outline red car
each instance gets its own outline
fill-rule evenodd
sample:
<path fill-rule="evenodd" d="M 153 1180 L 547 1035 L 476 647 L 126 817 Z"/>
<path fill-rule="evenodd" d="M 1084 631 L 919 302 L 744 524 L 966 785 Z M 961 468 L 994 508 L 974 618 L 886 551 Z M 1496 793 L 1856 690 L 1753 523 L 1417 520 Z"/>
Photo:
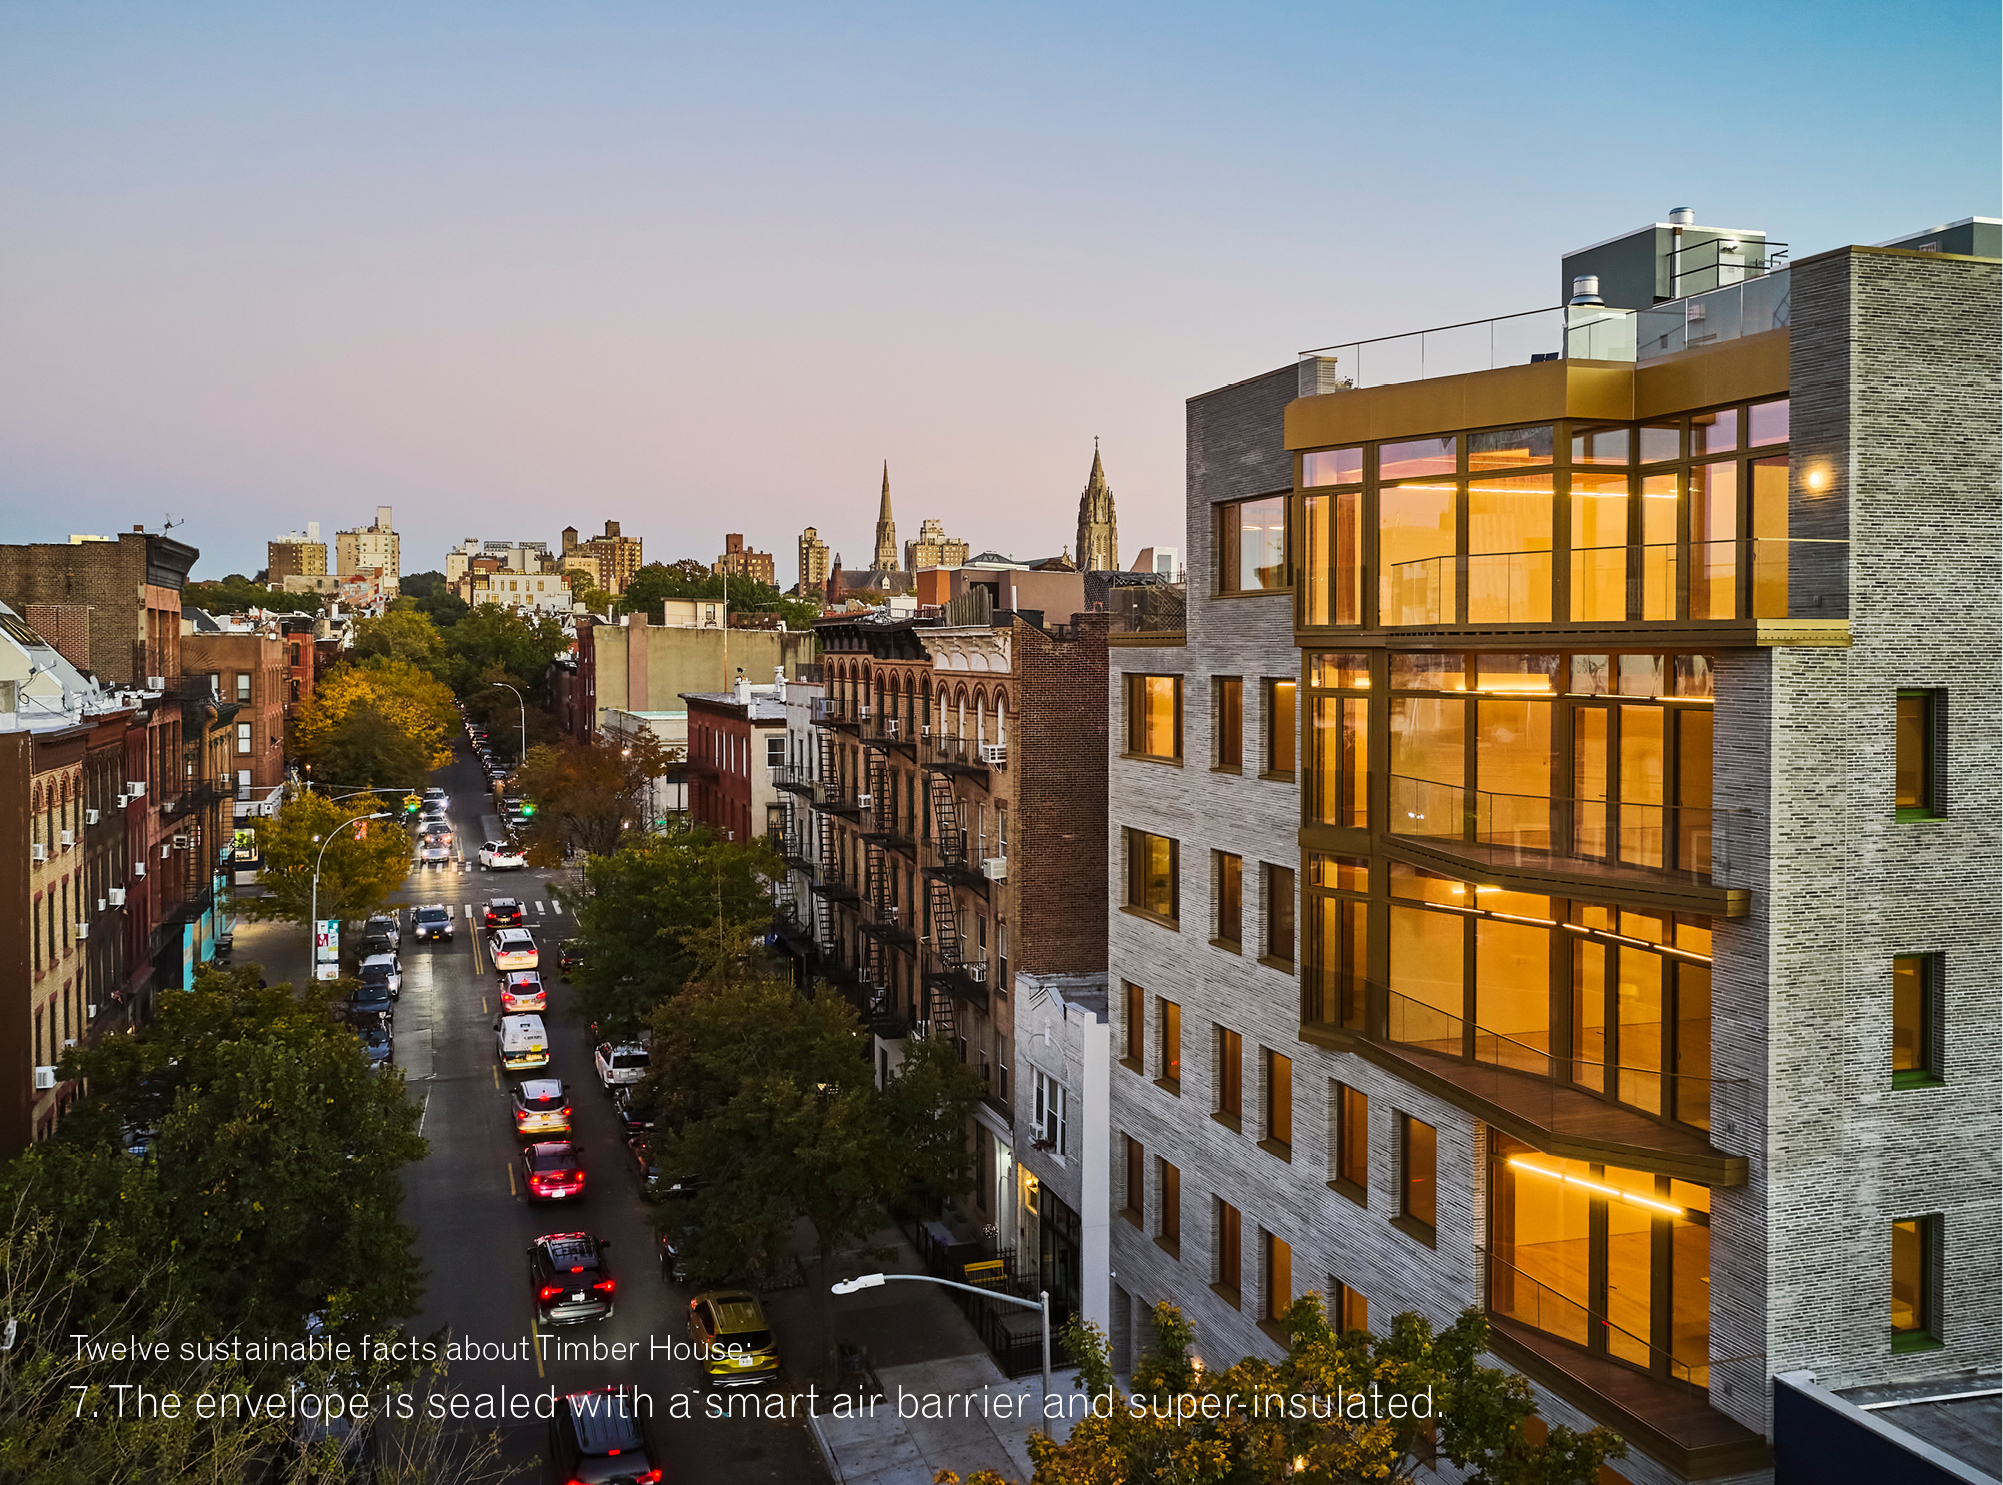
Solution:
<path fill-rule="evenodd" d="M 526 1194 L 531 1202 L 581 1198 L 585 1193 L 586 1175 L 581 1162 L 582 1147 L 571 1141 L 535 1143 L 523 1149 L 522 1163 Z"/>
<path fill-rule="evenodd" d="M 518 927 L 524 924 L 524 913 L 521 903 L 515 899 L 494 899 L 486 904 L 483 923 L 488 927 Z"/>

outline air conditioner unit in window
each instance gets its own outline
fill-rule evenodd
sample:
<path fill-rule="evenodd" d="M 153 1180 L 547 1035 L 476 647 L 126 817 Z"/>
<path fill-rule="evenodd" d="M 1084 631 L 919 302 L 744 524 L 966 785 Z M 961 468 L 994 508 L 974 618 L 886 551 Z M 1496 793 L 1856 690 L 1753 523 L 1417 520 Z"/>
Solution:
<path fill-rule="evenodd" d="M 867 810 L 872 808 L 873 796 L 868 793 L 862 793 L 857 796 L 857 804 L 860 809 Z"/>
<path fill-rule="evenodd" d="M 891 719 L 883 722 L 883 732 L 885 736 L 894 739 L 898 737 L 900 723 L 898 719 Z"/>
<path fill-rule="evenodd" d="M 172 840 L 173 849 L 185 850 L 190 848 L 191 838 L 188 834 L 176 834 Z"/>
<path fill-rule="evenodd" d="M 1005 881 L 1007 877 L 1007 857 L 984 858 L 982 865 L 984 875 L 991 881 Z"/>
<path fill-rule="evenodd" d="M 1006 743 L 981 743 L 978 748 L 981 761 L 993 767 L 1005 767 L 1007 747 Z"/>
<path fill-rule="evenodd" d="M 964 973 L 969 980 L 975 983 L 985 983 L 988 975 L 988 965 L 984 963 L 969 963 L 964 966 Z"/>
<path fill-rule="evenodd" d="M 165 678 L 161 676 L 149 676 L 147 682 L 147 689 L 153 691 L 163 691 L 165 687 Z"/>
<path fill-rule="evenodd" d="M 133 799 L 143 798 L 147 791 L 146 781 L 128 781 L 125 792 Z"/>
<path fill-rule="evenodd" d="M 73 848 L 75 844 L 75 836 L 73 830 L 63 830 L 60 834 L 60 845 L 65 849 Z"/>
<path fill-rule="evenodd" d="M 146 863 L 143 859 L 133 862 L 133 873 L 135 877 L 144 878 L 147 873 Z"/>
<path fill-rule="evenodd" d="M 48 858 L 47 847 L 41 843 L 32 843 L 31 848 L 31 860 L 35 862 L 45 862 Z"/>
<path fill-rule="evenodd" d="M 99 823 L 101 816 L 101 812 L 96 809 L 86 809 L 85 814 L 85 824 L 88 826 L 93 826 Z"/>
<path fill-rule="evenodd" d="M 107 899 L 101 896 L 97 901 L 97 911 L 101 913 L 106 910 L 107 904 Z"/>
<path fill-rule="evenodd" d="M 76 925 L 76 940 L 81 941 L 87 939 L 89 935 L 90 925 L 88 922 L 78 922 Z"/>
<path fill-rule="evenodd" d="M 126 902 L 127 889 L 120 887 L 113 887 L 108 889 L 107 898 L 110 905 L 122 907 Z"/>
<path fill-rule="evenodd" d="M 34 1070 L 34 1089 L 39 1090 L 50 1090 L 56 1086 L 56 1071 L 54 1066 L 37 1066 Z"/>

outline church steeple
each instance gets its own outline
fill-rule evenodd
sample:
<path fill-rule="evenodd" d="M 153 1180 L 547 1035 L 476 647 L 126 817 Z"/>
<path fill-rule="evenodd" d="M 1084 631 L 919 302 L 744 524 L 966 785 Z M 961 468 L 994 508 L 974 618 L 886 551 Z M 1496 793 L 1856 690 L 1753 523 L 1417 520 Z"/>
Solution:
<path fill-rule="evenodd" d="M 891 506 L 890 487 L 886 460 L 884 464 L 880 505 L 875 531 L 875 545 L 872 567 L 880 571 L 896 571 L 900 568 L 899 550 L 896 539 L 896 530 Z"/>
<path fill-rule="evenodd" d="M 1080 497 L 1075 562 L 1080 571 L 1098 571 L 1119 570 L 1117 528 L 1113 496 L 1105 477 L 1096 435 L 1094 456 L 1087 484 Z"/>

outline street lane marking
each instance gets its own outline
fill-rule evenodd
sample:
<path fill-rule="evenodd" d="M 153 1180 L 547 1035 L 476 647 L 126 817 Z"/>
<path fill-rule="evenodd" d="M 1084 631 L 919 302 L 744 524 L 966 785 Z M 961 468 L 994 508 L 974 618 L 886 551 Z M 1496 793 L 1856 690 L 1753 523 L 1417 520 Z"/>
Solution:
<path fill-rule="evenodd" d="M 428 1105 L 429 1095 L 427 1091 L 421 1104 L 420 1117 L 416 1133 L 422 1137 L 425 1119 L 428 1113 Z"/>
<path fill-rule="evenodd" d="M 490 1014 L 490 1008 L 486 997 L 483 996 L 482 1003 L 483 1014 Z"/>
<path fill-rule="evenodd" d="M 547 910 L 545 900 L 540 898 L 532 900 L 539 916 L 545 915 Z"/>
<path fill-rule="evenodd" d="M 517 1195 L 517 1187 L 511 1163 L 507 1168 L 511 1197 Z"/>
<path fill-rule="evenodd" d="M 544 1377 L 543 1363 L 541 1353 L 539 1328 L 534 1317 L 532 1315 L 531 1327 L 536 1343 L 536 1363 L 539 1380 Z"/>
<path fill-rule="evenodd" d="M 498 1075 L 498 1067 L 491 1068 L 495 1090 L 499 1091 L 500 1085 Z"/>

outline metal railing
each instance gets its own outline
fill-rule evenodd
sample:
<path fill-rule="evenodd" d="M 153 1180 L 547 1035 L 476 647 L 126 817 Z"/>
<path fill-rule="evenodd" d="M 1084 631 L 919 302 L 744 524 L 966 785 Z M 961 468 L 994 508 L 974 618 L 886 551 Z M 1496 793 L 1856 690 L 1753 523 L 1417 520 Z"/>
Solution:
<path fill-rule="evenodd" d="M 1116 587 L 1108 593 L 1109 635 L 1182 635 L 1187 629 L 1187 589 L 1180 585 Z"/>

